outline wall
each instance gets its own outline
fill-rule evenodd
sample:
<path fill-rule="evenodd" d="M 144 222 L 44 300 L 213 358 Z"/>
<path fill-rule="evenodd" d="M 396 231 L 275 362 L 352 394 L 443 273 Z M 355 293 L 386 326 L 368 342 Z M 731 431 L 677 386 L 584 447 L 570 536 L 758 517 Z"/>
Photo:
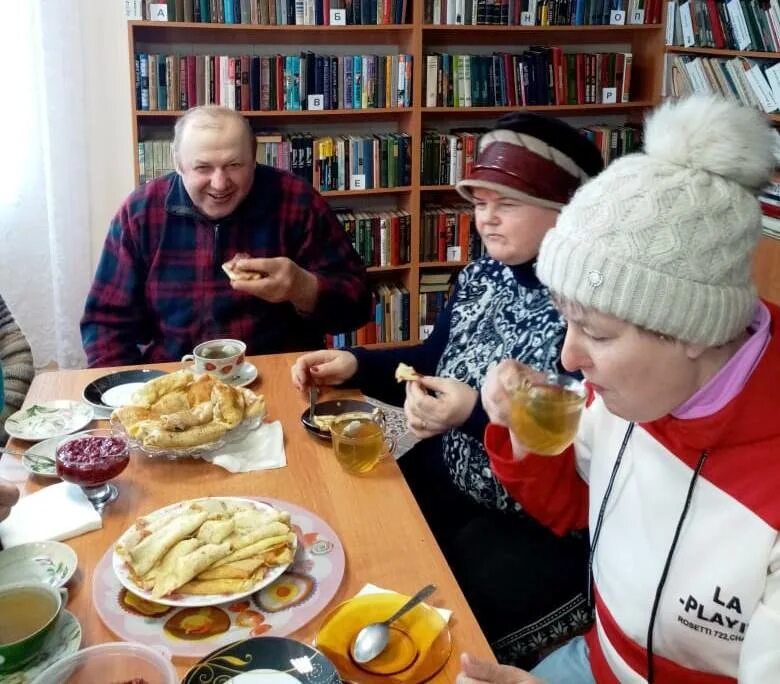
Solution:
<path fill-rule="evenodd" d="M 133 162 L 131 116 L 131 93 L 128 48 L 127 23 L 124 13 L 124 3 L 120 0 L 88 0 L 82 6 L 86 93 L 86 107 L 90 140 L 88 152 L 90 173 L 89 178 L 90 214 L 89 227 L 92 249 L 91 271 L 94 272 L 108 224 L 121 202 L 133 187 Z"/>

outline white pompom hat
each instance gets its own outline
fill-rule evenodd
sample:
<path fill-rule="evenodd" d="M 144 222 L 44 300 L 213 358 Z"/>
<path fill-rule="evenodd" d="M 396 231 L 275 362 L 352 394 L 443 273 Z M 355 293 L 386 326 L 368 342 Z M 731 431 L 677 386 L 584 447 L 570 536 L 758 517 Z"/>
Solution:
<path fill-rule="evenodd" d="M 557 295 L 647 329 L 687 342 L 716 346 L 736 339 L 747 327 L 755 311 L 757 296 L 752 281 L 752 255 L 761 233 L 761 211 L 755 194 L 769 177 L 774 164 L 770 128 L 761 113 L 714 97 L 699 96 L 661 106 L 649 117 L 645 127 L 645 152 L 620 158 L 597 177 L 579 189 L 543 241 L 537 263 L 538 278 Z"/>

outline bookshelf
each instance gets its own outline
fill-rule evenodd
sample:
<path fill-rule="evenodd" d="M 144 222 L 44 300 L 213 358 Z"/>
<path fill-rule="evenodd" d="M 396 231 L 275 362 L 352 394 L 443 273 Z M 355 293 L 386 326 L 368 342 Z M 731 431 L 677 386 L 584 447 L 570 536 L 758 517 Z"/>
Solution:
<path fill-rule="evenodd" d="M 514 106 L 450 107 L 425 107 L 425 55 L 447 51 L 488 55 L 495 51 L 519 53 L 529 46 L 561 46 L 564 52 L 632 52 L 631 101 L 612 104 L 535 105 L 527 109 L 587 123 L 599 123 L 603 116 L 616 123 L 640 122 L 643 111 L 660 103 L 664 60 L 664 23 L 615 25 L 554 26 L 442 25 L 425 24 L 423 0 L 408 0 L 407 24 L 329 26 L 240 24 L 215 24 L 128 20 L 130 84 L 136 84 L 135 53 L 216 54 L 271 54 L 275 53 L 298 54 L 302 48 L 323 52 L 351 49 L 353 53 L 412 54 L 411 107 L 302 111 L 243 111 L 257 131 L 278 130 L 283 132 L 321 129 L 348 135 L 359 127 L 407 133 L 411 139 L 411 184 L 401 187 L 330 191 L 321 193 L 337 208 L 349 205 L 360 211 L 365 203 L 369 210 L 403 210 L 411 215 L 410 260 L 408 264 L 367 268 L 371 281 L 401 283 L 409 293 L 409 345 L 419 341 L 419 282 L 421 274 L 438 270 L 456 273 L 466 261 L 420 261 L 422 212 L 431 204 L 451 204 L 461 200 L 451 185 L 421 185 L 421 150 L 424 131 L 432 129 L 445 133 L 453 127 L 488 127 L 502 114 L 522 108 Z M 133 98 L 131 110 L 136 183 L 141 178 L 137 152 L 138 142 L 172 134 L 173 122 L 183 113 L 179 110 L 141 111 Z M 392 346 L 382 342 L 377 347 Z"/>
<path fill-rule="evenodd" d="M 684 0 L 673 5 L 675 12 L 666 14 L 667 36 L 672 44 L 666 44 L 668 91 L 671 96 L 690 90 L 698 92 L 706 89 L 723 92 L 730 88 L 730 95 L 763 111 L 773 127 L 780 126 L 780 53 L 780 9 L 776 3 L 759 4 L 746 0 L 737 0 L 727 4 Z M 760 295 L 780 304 L 780 240 L 774 235 L 765 234 L 759 243 L 754 263 L 755 280 Z"/>

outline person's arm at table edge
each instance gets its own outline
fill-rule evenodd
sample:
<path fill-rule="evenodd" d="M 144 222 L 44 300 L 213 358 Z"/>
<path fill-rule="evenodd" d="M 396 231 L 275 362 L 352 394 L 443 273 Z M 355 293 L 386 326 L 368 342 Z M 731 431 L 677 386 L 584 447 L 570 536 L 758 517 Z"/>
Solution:
<path fill-rule="evenodd" d="M 139 363 L 143 360 L 138 345 L 148 342 L 143 333 L 145 327 L 143 314 L 146 308 L 143 298 L 143 280 L 137 250 L 131 235 L 131 219 L 127 201 L 120 209 L 110 225 L 96 273 L 86 301 L 85 310 L 80 323 L 83 347 L 90 367 L 124 365 Z"/>

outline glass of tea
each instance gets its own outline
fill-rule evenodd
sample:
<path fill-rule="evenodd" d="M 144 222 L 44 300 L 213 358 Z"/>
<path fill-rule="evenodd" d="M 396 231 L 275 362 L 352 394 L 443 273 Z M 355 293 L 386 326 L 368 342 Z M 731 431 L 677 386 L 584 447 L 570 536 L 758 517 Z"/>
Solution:
<path fill-rule="evenodd" d="M 332 446 L 337 459 L 344 470 L 353 474 L 362 474 L 371 471 L 384 455 L 392 453 L 395 447 L 395 441 L 385 435 L 385 422 L 383 413 L 349 412 L 336 416 L 331 425 Z"/>
<path fill-rule="evenodd" d="M 554 373 L 546 373 L 542 378 L 524 379 L 512 395 L 510 423 L 511 429 L 530 452 L 547 456 L 557 456 L 572 443 L 576 434 L 586 398 L 586 390 L 581 382 L 568 376 Z"/>
<path fill-rule="evenodd" d="M 59 443 L 55 451 L 56 474 L 66 481 L 79 485 L 95 508 L 100 511 L 118 496 L 118 489 L 110 481 L 124 471 L 129 462 L 129 444 L 126 437 L 109 429 L 94 429 L 75 434 Z"/>

